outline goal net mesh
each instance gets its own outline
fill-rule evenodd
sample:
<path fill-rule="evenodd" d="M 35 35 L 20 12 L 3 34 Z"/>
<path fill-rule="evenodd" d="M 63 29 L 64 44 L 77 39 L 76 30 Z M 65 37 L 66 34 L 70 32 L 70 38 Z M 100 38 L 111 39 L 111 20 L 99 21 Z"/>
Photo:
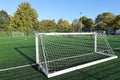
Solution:
<path fill-rule="evenodd" d="M 43 69 L 47 72 L 45 73 L 53 73 L 62 70 L 79 65 L 80 65 L 101 59 L 102 59 L 115 55 L 113 51 L 105 37 L 104 35 L 98 34 L 96 38 L 96 43 L 95 40 L 95 35 L 93 34 L 86 34 L 80 35 L 82 34 L 72 35 L 46 35 L 42 34 L 40 35 L 39 36 L 39 41 L 38 39 L 39 47 L 39 63 L 42 69 Z"/>

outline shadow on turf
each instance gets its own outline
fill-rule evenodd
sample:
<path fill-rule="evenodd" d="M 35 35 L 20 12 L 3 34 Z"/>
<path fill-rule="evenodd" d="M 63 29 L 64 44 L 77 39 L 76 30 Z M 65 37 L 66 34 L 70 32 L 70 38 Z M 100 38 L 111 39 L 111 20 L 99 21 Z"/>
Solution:
<path fill-rule="evenodd" d="M 19 49 L 24 48 L 30 48 L 35 46 L 29 46 L 25 47 L 18 47 L 14 49 L 21 54 L 28 62 L 29 60 L 29 64 L 34 63 L 36 63 L 33 59 L 28 56 L 23 52 Z"/>
<path fill-rule="evenodd" d="M 36 61 L 31 58 L 19 49 L 24 48 L 30 48 L 35 46 L 27 46 L 25 47 L 19 47 L 13 48 L 22 55 L 29 63 L 32 68 L 39 72 L 44 76 L 47 78 L 45 74 L 41 73 L 43 72 L 39 70 L 41 69 L 38 69 L 38 66 L 40 65 L 36 64 Z M 31 65 L 34 64 L 36 65 Z"/>
<path fill-rule="evenodd" d="M 118 52 L 120 52 L 120 49 L 113 49 L 113 51 Z"/>

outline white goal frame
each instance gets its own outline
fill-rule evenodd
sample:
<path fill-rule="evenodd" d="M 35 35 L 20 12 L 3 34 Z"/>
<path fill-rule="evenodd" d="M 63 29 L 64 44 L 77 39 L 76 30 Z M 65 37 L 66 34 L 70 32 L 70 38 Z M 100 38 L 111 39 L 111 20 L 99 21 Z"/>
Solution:
<path fill-rule="evenodd" d="M 116 54 L 110 55 L 100 52 L 97 52 L 97 33 L 93 32 L 91 33 L 36 33 L 35 36 L 35 42 L 36 46 L 35 44 L 36 48 L 36 64 L 40 65 L 38 66 L 39 68 L 48 78 L 60 75 L 66 73 L 80 69 L 90 66 L 100 63 L 108 61 L 119 57 L 115 55 Z M 109 56 L 109 57 L 102 59 L 94 61 L 93 61 L 83 64 L 73 67 L 72 67 L 55 72 L 51 73 L 50 73 L 43 68 L 40 61 L 39 48 L 39 39 L 40 35 L 91 35 L 89 34 L 94 35 L 94 51 L 96 54 L 100 54 L 104 55 Z"/>
<path fill-rule="evenodd" d="M 13 30 L 12 35 L 13 37 L 20 36 L 25 36 L 24 32 L 14 32 Z"/>

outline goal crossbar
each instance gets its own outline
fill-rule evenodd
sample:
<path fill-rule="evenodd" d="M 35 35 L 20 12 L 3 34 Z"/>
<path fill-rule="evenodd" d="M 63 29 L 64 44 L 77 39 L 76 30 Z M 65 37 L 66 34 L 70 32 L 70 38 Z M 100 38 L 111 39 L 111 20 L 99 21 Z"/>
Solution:
<path fill-rule="evenodd" d="M 90 32 L 92 33 L 37 33 L 40 35 L 85 35 L 96 34 L 95 32 Z"/>

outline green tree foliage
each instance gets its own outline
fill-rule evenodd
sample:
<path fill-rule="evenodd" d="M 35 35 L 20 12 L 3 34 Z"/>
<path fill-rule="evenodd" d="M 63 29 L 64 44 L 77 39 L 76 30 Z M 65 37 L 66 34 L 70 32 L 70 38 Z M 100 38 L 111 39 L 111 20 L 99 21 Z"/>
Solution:
<path fill-rule="evenodd" d="M 12 32 L 15 31 L 16 31 L 15 22 L 15 18 L 13 16 L 9 16 L 10 18 L 10 23 L 8 27 L 8 30 Z"/>
<path fill-rule="evenodd" d="M 90 18 L 86 18 L 88 17 L 84 16 L 79 19 L 81 21 L 82 19 L 82 24 L 85 26 L 82 26 L 82 30 L 86 32 L 90 31 L 91 28 L 93 24 L 93 20 Z"/>
<path fill-rule="evenodd" d="M 120 29 L 120 15 L 117 15 L 115 20 L 113 22 L 113 27 L 116 31 L 116 29 Z"/>
<path fill-rule="evenodd" d="M 21 3 L 17 9 L 17 10 L 14 15 L 15 19 L 14 23 L 15 21 L 15 26 L 12 26 L 16 28 L 15 30 L 22 31 L 23 32 L 27 32 L 27 35 L 29 31 L 30 32 L 36 29 L 37 29 L 38 23 L 38 19 L 37 21 L 38 16 L 37 11 L 36 13 L 35 9 L 31 8 L 31 6 L 28 2 L 24 2 L 22 3 Z"/>
<path fill-rule="evenodd" d="M 78 32 L 82 31 L 82 29 L 81 31 L 82 27 L 84 27 L 84 26 L 81 21 L 82 20 L 74 19 L 72 23 L 73 30 L 74 32 Z"/>
<path fill-rule="evenodd" d="M 10 20 L 9 16 L 6 11 L 2 10 L 0 12 L 0 30 L 7 30 L 7 26 L 9 25 Z"/>
<path fill-rule="evenodd" d="M 109 12 L 104 12 L 106 13 L 99 14 L 95 20 L 95 24 L 96 23 L 98 28 L 102 29 L 106 29 L 107 27 L 111 27 L 112 23 L 113 25 L 113 20 L 114 20 L 116 16 Z"/>
<path fill-rule="evenodd" d="M 42 31 L 49 32 L 53 32 L 57 30 L 57 28 L 56 24 L 54 20 L 42 20 L 40 23 L 39 27 L 39 31 L 41 31 L 44 32 Z"/>
<path fill-rule="evenodd" d="M 71 32 L 72 31 L 72 27 L 70 23 L 66 20 L 59 19 L 57 24 L 57 28 L 59 32 Z"/>
<path fill-rule="evenodd" d="M 30 4 L 28 2 L 24 2 L 20 4 L 17 9 L 14 15 L 13 16 L 9 16 L 6 11 L 2 10 L 0 12 L 0 30 L 18 31 L 25 32 L 28 34 L 30 32 L 36 31 L 43 32 L 43 31 L 46 32 L 55 32 L 53 31 L 62 32 L 76 32 L 85 31 L 89 31 L 92 29 L 90 28 L 101 29 L 107 30 L 108 27 L 112 27 L 112 29 L 117 30 L 115 29 L 120 29 L 120 15 L 113 15 L 113 14 L 109 12 L 105 12 L 101 14 L 98 14 L 98 15 L 95 20 L 94 22 L 92 19 L 85 16 L 84 16 L 79 19 L 74 19 L 71 25 L 67 20 L 65 20 L 59 19 L 57 23 L 53 20 L 45 19 L 47 20 L 38 21 L 38 15 L 34 8 L 32 8 Z"/>

